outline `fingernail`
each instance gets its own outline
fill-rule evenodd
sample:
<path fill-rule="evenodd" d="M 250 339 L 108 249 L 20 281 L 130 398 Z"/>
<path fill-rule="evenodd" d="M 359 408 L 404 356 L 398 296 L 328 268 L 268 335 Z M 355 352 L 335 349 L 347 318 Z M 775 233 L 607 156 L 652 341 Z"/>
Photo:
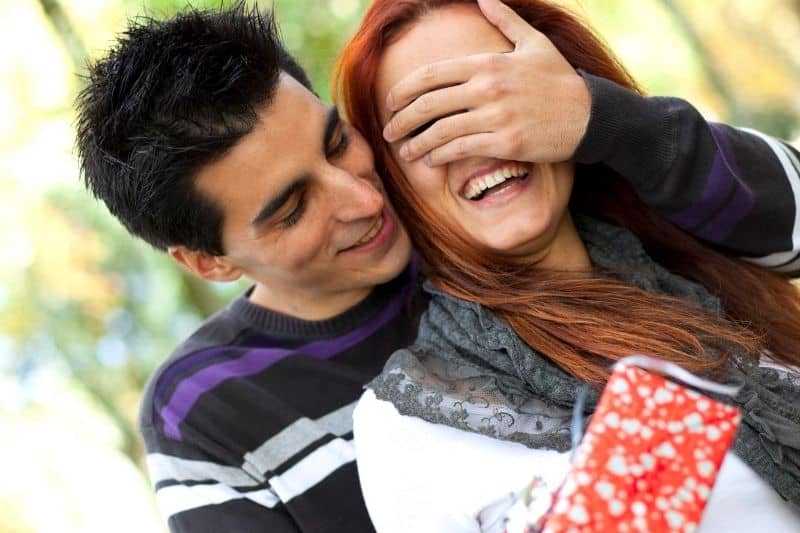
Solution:
<path fill-rule="evenodd" d="M 392 111 L 394 111 L 394 101 L 393 97 L 391 93 L 390 92 L 387 96 L 386 101 L 387 108 Z"/>
<path fill-rule="evenodd" d="M 424 163 L 429 167 L 431 167 L 433 166 L 430 154 L 426 154 L 423 158 Z"/>
<path fill-rule="evenodd" d="M 399 153 L 402 158 L 406 160 L 410 160 L 410 151 L 407 143 L 406 143 L 401 146 Z"/>
<path fill-rule="evenodd" d="M 383 132 L 383 136 L 386 141 L 391 141 L 392 139 L 393 128 L 391 122 L 384 127 Z"/>

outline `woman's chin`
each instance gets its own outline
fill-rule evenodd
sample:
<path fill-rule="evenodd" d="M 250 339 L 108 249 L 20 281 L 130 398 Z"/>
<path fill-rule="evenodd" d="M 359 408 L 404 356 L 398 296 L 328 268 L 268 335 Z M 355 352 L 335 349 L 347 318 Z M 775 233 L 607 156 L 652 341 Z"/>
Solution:
<path fill-rule="evenodd" d="M 499 255 L 515 257 L 518 256 L 527 256 L 536 255 L 537 251 L 541 249 L 542 245 L 534 238 L 492 238 L 481 240 L 481 244 L 490 251 Z"/>
<path fill-rule="evenodd" d="M 498 254 L 510 256 L 531 256 L 547 246 L 548 236 L 555 234 L 550 225 L 541 220 L 526 220 L 514 225 L 497 225 L 492 232 L 482 231 L 477 240 L 486 248 Z"/>

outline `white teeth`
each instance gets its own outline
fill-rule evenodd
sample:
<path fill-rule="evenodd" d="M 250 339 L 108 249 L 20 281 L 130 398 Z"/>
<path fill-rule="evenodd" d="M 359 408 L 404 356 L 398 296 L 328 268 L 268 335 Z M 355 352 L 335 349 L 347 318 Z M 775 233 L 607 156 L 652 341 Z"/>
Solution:
<path fill-rule="evenodd" d="M 465 194 L 468 199 L 472 199 L 480 195 L 485 191 L 498 185 L 513 177 L 524 176 L 527 172 L 526 166 L 514 163 L 505 166 L 496 170 L 490 174 L 474 178 L 466 185 Z"/>
<path fill-rule="evenodd" d="M 382 228 L 384 222 L 384 218 L 382 215 L 377 222 L 373 226 L 368 233 L 363 236 L 360 240 L 352 246 L 359 246 L 364 244 L 368 242 L 373 239 Z"/>

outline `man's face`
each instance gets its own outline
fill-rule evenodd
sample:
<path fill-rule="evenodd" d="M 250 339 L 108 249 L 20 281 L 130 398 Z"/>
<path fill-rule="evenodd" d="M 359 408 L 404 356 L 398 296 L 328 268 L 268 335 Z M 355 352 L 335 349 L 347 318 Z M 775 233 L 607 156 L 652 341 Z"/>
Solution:
<path fill-rule="evenodd" d="M 411 244 L 388 199 L 373 165 L 372 153 L 359 133 L 339 119 L 335 108 L 330 108 L 290 76 L 283 74 L 270 105 L 260 111 L 258 125 L 223 157 L 204 168 L 196 181 L 197 188 L 223 208 L 223 242 L 226 254 L 216 260 L 236 276 L 243 274 L 258 282 L 251 299 L 266 307 L 306 319 L 320 319 L 335 315 L 361 300 L 376 285 L 392 279 L 404 268 L 410 258 Z"/>

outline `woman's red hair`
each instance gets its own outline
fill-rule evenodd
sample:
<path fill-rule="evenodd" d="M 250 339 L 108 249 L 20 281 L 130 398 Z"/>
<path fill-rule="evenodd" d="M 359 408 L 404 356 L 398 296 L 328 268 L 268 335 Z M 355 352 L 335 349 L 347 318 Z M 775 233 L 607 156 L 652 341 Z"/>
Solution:
<path fill-rule="evenodd" d="M 399 33 L 429 12 L 451 4 L 476 4 L 469 0 L 374 0 L 357 32 L 343 52 L 336 73 L 334 95 L 355 127 L 363 133 L 375 153 L 377 167 L 398 212 L 426 264 L 429 278 L 448 293 L 486 306 L 505 319 L 521 338 L 571 374 L 599 385 L 607 378 L 609 363 L 632 353 L 647 353 L 671 360 L 696 373 L 707 373 L 724 368 L 731 348 L 756 356 L 766 349 L 776 361 L 800 365 L 800 299 L 796 288 L 779 275 L 761 270 L 700 243 L 646 206 L 623 180 L 602 166 L 584 167 L 577 173 L 570 208 L 630 229 L 640 238 L 650 256 L 669 270 L 702 285 L 721 298 L 724 313 L 720 318 L 677 298 L 652 294 L 599 273 L 571 273 L 540 270 L 479 248 L 434 213 L 410 186 L 384 143 L 375 87 L 381 56 Z M 640 92 L 631 76 L 589 27 L 564 8 L 538 0 L 506 0 L 506 4 L 552 41 L 572 66 Z"/>

